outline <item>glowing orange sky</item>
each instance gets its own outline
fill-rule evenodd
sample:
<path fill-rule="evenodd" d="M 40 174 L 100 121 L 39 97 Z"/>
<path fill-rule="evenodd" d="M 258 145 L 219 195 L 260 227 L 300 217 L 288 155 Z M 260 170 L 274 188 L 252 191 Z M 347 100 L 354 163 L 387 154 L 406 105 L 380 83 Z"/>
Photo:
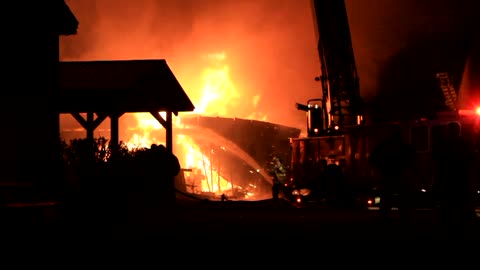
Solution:
<path fill-rule="evenodd" d="M 319 67 L 312 17 L 308 1 L 293 5 L 293 1 L 285 1 L 269 12 L 265 1 L 237 1 L 237 6 L 226 10 L 226 3 L 217 0 L 218 5 L 211 5 L 212 1 L 193 1 L 194 6 L 182 6 L 188 1 L 113 1 L 96 1 L 97 5 L 89 4 L 95 9 L 85 10 L 87 1 L 67 1 L 80 22 L 77 36 L 68 37 L 63 40 L 62 58 L 67 60 L 128 59 L 159 58 L 165 59 L 191 99 L 197 105 L 202 84 L 202 72 L 211 65 L 208 59 L 209 54 L 225 53 L 231 81 L 240 94 L 238 99 L 228 100 L 228 111 L 219 111 L 219 116 L 230 117 L 249 118 L 253 114 L 268 115 L 268 121 L 291 126 L 302 127 L 305 121 L 303 113 L 295 109 L 295 102 L 305 102 L 320 86 L 313 79 L 317 74 Z"/>
<path fill-rule="evenodd" d="M 319 74 L 319 64 L 316 46 L 317 42 L 315 33 L 310 0 L 246 0 L 242 1 L 224 0 L 136 0 L 66 0 L 79 22 L 78 35 L 61 37 L 61 59 L 66 60 L 102 60 L 160 58 L 165 59 L 195 105 L 199 98 L 202 73 L 208 66 L 205 56 L 209 54 L 226 53 L 230 79 L 240 95 L 237 99 L 228 100 L 227 111 L 218 112 L 224 117 L 255 118 L 255 115 L 267 115 L 266 121 L 304 129 L 305 115 L 294 107 L 295 102 L 304 103 L 309 99 L 321 97 L 320 85 L 313 78 Z M 404 40 L 414 32 L 431 31 L 458 27 L 461 22 L 454 14 L 467 10 L 467 1 L 427 0 L 419 4 L 419 1 L 375 0 L 346 0 L 354 50 L 359 73 L 362 96 L 369 96 L 377 90 L 377 73 L 386 60 L 405 45 Z"/>

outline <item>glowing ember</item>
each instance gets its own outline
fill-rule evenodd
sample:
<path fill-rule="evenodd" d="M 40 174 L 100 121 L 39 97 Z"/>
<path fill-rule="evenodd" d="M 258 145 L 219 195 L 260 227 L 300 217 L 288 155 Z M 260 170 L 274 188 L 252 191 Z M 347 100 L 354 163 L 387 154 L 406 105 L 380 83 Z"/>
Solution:
<path fill-rule="evenodd" d="M 232 190 L 232 185 L 224 178 L 219 174 L 218 170 L 207 156 L 203 154 L 201 150 L 193 141 L 190 137 L 183 135 L 177 135 L 177 145 L 183 146 L 185 155 L 185 164 L 186 168 L 191 168 L 195 173 L 188 179 L 194 182 L 200 179 L 200 183 L 191 183 L 192 185 L 200 184 L 201 192 L 210 192 L 219 195 L 223 193 L 227 193 Z"/>

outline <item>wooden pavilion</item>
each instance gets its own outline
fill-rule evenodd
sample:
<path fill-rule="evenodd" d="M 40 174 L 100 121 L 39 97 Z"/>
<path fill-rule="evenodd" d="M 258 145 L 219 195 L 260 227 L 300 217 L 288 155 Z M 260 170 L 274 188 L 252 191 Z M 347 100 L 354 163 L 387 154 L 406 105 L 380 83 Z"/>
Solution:
<path fill-rule="evenodd" d="M 61 61 L 59 67 L 59 87 L 60 91 L 59 108 L 61 114 L 71 114 L 87 132 L 87 138 L 93 138 L 94 131 L 106 118 L 110 117 L 111 129 L 111 143 L 119 144 L 119 118 L 126 113 L 148 112 L 152 114 L 166 130 L 166 147 L 172 152 L 172 113 L 177 116 L 179 112 L 193 111 L 195 107 L 172 72 L 165 59 L 157 60 L 122 60 L 100 61 Z M 161 117 L 160 112 L 166 112 L 166 118 Z M 86 118 L 81 116 L 86 114 Z"/>

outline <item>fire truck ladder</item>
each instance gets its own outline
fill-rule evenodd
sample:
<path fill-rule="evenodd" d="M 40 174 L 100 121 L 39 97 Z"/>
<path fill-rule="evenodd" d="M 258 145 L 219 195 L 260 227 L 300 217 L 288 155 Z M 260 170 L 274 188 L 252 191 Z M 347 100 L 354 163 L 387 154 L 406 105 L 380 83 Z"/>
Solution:
<path fill-rule="evenodd" d="M 436 76 L 439 81 L 440 87 L 445 98 L 445 104 L 453 111 L 457 111 L 457 97 L 456 92 L 450 80 L 449 76 L 447 72 L 440 72 L 442 73 L 437 73 Z"/>
<path fill-rule="evenodd" d="M 315 14 L 316 24 L 316 28 L 318 35 L 318 45 L 317 47 L 321 64 L 321 77 L 323 98 L 329 110 L 329 118 L 326 122 L 330 125 L 335 125 L 341 128 L 344 127 L 359 125 L 359 116 L 363 115 L 363 102 L 360 96 L 360 87 L 350 33 L 346 8 L 345 4 L 343 0 L 313 0 L 313 7 Z"/>

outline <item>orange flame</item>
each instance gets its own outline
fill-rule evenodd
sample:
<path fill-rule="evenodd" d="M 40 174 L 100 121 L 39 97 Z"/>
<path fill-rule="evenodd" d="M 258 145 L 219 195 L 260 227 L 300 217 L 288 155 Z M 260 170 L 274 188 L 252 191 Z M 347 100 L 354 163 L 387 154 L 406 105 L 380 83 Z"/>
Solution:
<path fill-rule="evenodd" d="M 229 67 L 225 62 L 226 56 L 224 52 L 216 54 L 211 54 L 204 56 L 210 61 L 210 66 L 204 69 L 202 76 L 203 82 L 203 87 L 196 93 L 200 93 L 199 100 L 195 102 L 196 106 L 195 112 L 207 115 L 227 115 L 229 105 L 238 101 L 240 97 L 232 81 L 230 80 Z M 192 98 L 196 98 L 194 94 Z"/>
<path fill-rule="evenodd" d="M 229 106 L 238 103 L 241 99 L 240 95 L 230 77 L 226 54 L 223 52 L 220 53 L 208 54 L 203 57 L 208 61 L 208 66 L 202 71 L 202 84 L 200 88 L 188 94 L 195 105 L 195 109 L 194 113 L 206 115 L 225 116 L 229 114 Z M 202 149 L 196 144 L 193 138 L 180 134 L 175 137 L 176 146 L 172 149 L 179 159 L 183 168 L 188 169 L 185 173 L 186 184 L 193 193 L 206 192 L 218 195 L 224 194 L 229 195 L 233 195 L 233 190 L 243 188 L 234 185 L 219 174 L 219 165 L 211 160 L 210 150 Z M 137 126 L 131 130 L 136 131 L 128 141 L 126 146 L 132 149 L 138 147 L 144 147 L 149 148 L 152 143 L 161 144 L 165 144 L 163 137 L 159 138 L 152 135 L 157 134 L 162 134 L 163 127 L 154 117 L 147 113 L 134 113 L 137 122 Z M 174 128 L 183 128 L 180 117 L 174 117 Z M 257 96 L 252 99 L 254 106 L 261 97 Z M 160 112 L 161 116 L 165 118 L 165 112 Z"/>

